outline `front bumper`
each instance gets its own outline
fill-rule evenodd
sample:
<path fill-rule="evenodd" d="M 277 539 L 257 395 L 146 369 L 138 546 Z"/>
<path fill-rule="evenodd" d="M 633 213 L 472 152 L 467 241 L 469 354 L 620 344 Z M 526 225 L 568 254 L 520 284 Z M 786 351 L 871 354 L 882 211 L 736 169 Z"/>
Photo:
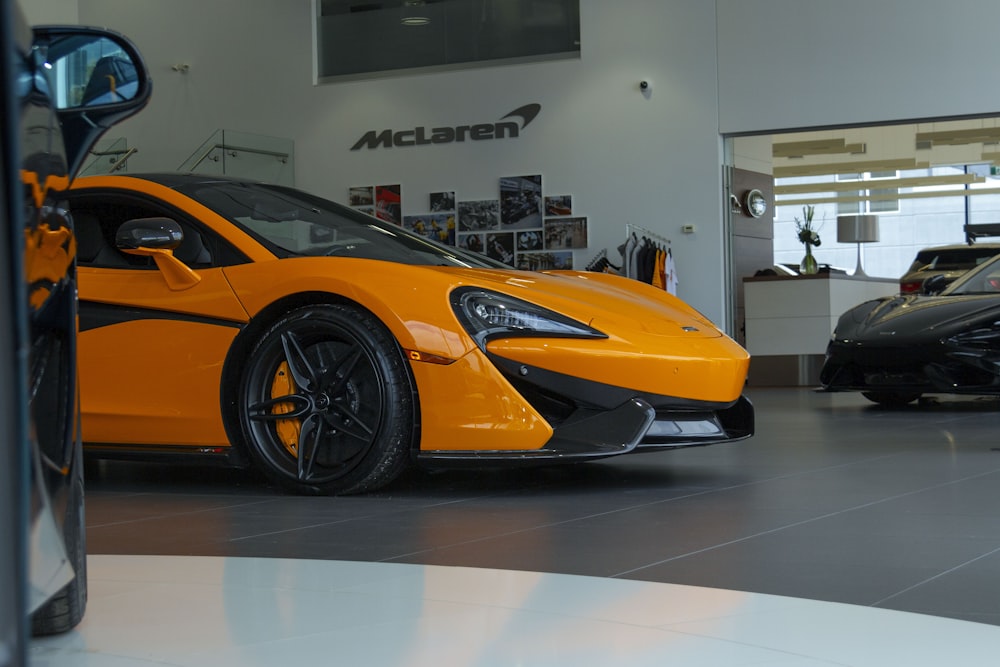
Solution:
<path fill-rule="evenodd" d="M 754 408 L 744 395 L 731 402 L 708 402 L 644 393 L 582 379 L 515 362 L 496 355 L 489 355 L 491 361 L 517 391 L 553 428 L 552 437 L 540 448 L 521 450 L 422 450 L 417 457 L 423 461 L 468 461 L 513 460 L 536 461 L 601 458 L 639 451 L 652 451 L 736 441 L 750 437 L 754 431 Z"/>
<path fill-rule="evenodd" d="M 979 350 L 948 347 L 939 342 L 934 345 L 911 345 L 903 347 L 863 346 L 848 347 L 831 342 L 826 360 L 820 374 L 820 384 L 829 391 L 901 391 L 927 393 L 1000 394 L 1000 355 L 991 350 Z"/>

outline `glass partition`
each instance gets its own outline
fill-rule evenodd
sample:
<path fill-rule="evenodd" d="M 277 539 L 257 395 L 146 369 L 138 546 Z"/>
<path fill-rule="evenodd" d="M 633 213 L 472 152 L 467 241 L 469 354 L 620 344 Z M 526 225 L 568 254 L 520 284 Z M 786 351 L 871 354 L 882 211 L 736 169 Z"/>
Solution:
<path fill-rule="evenodd" d="M 115 139 L 107 139 L 99 141 L 89 153 L 79 173 L 82 176 L 92 176 L 126 172 L 129 158 L 137 152 L 137 148 L 128 146 L 127 138 L 117 138 Z"/>
<path fill-rule="evenodd" d="M 179 171 L 242 178 L 281 185 L 294 186 L 294 143 L 291 139 L 258 135 L 228 130 L 218 130 L 208 139 L 179 167 Z"/>

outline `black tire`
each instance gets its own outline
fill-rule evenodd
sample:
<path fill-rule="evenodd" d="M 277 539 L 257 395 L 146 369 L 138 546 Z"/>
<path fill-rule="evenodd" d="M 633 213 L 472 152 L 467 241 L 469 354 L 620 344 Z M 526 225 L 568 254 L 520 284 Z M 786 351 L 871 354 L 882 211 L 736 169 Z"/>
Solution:
<path fill-rule="evenodd" d="M 398 343 L 385 326 L 367 311 L 348 305 L 323 304 L 295 309 L 276 321 L 253 347 L 242 372 L 237 405 L 244 446 L 255 463 L 271 480 L 298 493 L 348 494 L 375 490 L 394 480 L 408 465 L 416 437 L 417 395 L 408 364 Z"/>
<path fill-rule="evenodd" d="M 902 407 L 920 398 L 922 394 L 919 392 L 908 392 L 868 391 L 861 393 L 865 398 L 880 405 L 888 407 Z"/>
<path fill-rule="evenodd" d="M 86 541 L 84 502 L 84 487 L 82 475 L 82 459 L 77 458 L 65 512 L 63 535 L 67 556 L 75 572 L 75 577 L 62 589 L 34 612 L 31 619 L 33 636 L 43 636 L 67 632 L 77 626 L 84 616 L 87 600 Z"/>

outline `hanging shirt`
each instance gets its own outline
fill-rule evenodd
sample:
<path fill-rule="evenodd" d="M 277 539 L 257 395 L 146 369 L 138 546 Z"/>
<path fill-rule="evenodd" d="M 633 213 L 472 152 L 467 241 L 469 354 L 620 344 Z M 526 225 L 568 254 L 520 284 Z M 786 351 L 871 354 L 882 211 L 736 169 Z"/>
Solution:
<path fill-rule="evenodd" d="M 634 233 L 628 236 L 623 253 L 624 271 L 624 275 L 629 278 L 636 278 L 635 259 L 635 252 L 638 245 L 637 239 Z"/>
<path fill-rule="evenodd" d="M 672 252 L 668 249 L 666 258 L 665 281 L 665 288 L 668 293 L 676 296 L 678 286 L 679 282 L 676 268 Z"/>
<path fill-rule="evenodd" d="M 665 289 L 666 268 L 666 254 L 663 249 L 657 247 L 655 257 L 654 268 L 652 278 L 652 286 L 662 289 Z"/>

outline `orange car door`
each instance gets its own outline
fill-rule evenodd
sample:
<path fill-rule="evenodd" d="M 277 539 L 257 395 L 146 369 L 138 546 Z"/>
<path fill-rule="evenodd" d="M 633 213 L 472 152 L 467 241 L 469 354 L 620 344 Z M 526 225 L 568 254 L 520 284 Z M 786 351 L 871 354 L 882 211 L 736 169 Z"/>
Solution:
<path fill-rule="evenodd" d="M 193 445 L 228 446 L 220 413 L 219 382 L 228 347 L 248 318 L 219 267 L 196 270 L 201 281 L 187 289 L 172 290 L 159 270 L 152 268 L 101 268 L 79 267 L 80 322 L 79 353 L 83 439 L 86 444 Z"/>

